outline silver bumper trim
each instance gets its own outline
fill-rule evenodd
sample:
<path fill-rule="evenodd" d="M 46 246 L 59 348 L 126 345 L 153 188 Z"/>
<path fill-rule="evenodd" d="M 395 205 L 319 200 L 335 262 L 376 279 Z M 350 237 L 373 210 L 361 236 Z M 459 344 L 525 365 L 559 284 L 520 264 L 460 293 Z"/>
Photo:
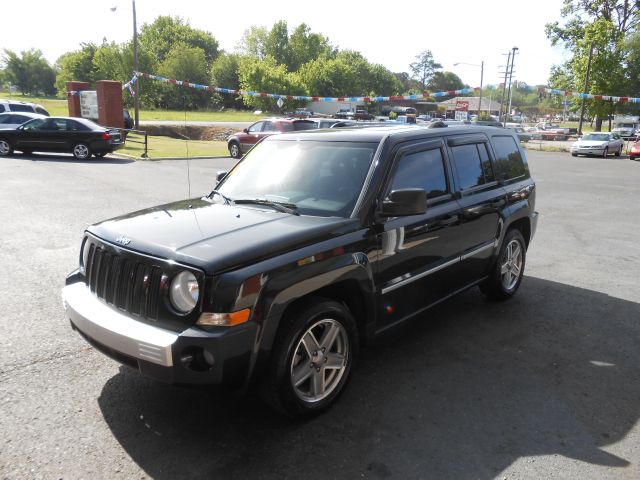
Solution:
<path fill-rule="evenodd" d="M 63 303 L 67 317 L 81 332 L 99 343 L 129 356 L 164 366 L 173 366 L 172 346 L 178 338 L 179 334 L 140 322 L 109 307 L 92 294 L 86 285 L 82 283 L 76 283 L 64 287 L 62 291 Z"/>

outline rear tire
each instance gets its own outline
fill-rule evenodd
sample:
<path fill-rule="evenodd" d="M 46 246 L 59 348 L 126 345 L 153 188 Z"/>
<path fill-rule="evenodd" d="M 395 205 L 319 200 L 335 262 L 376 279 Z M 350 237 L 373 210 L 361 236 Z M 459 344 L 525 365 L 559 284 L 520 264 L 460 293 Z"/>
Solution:
<path fill-rule="evenodd" d="M 75 158 L 81 160 L 86 160 L 90 158 L 92 153 L 90 149 L 87 145 L 83 143 L 79 143 L 74 146 L 72 152 Z"/>
<path fill-rule="evenodd" d="M 13 152 L 13 148 L 10 142 L 7 140 L 0 138 L 0 157 L 3 156 L 8 156 L 12 154 Z"/>
<path fill-rule="evenodd" d="M 237 159 L 241 158 L 242 154 L 240 147 L 241 146 L 235 141 L 230 143 L 228 148 L 229 150 L 230 156 L 235 159 Z"/>
<path fill-rule="evenodd" d="M 577 157 L 579 155 L 576 153 L 571 153 L 572 158 L 573 157 Z"/>
<path fill-rule="evenodd" d="M 526 244 L 521 232 L 517 229 L 513 228 L 506 232 L 497 260 L 491 270 L 488 278 L 479 285 L 480 290 L 489 300 L 496 301 L 500 301 L 505 300 L 513 296 L 519 288 L 524 273 L 526 257 Z"/>
<path fill-rule="evenodd" d="M 269 405 L 290 417 L 302 417 L 317 414 L 329 408 L 339 395 L 349 379 L 354 357 L 357 352 L 357 333 L 355 321 L 346 307 L 339 303 L 322 297 L 316 297 L 291 310 L 283 320 L 274 344 L 270 363 L 262 390 L 263 397 Z"/>

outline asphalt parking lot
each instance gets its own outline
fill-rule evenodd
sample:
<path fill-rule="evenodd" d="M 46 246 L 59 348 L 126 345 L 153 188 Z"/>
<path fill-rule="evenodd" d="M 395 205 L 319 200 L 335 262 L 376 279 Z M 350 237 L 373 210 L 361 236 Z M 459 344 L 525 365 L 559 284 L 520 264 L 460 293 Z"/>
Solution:
<path fill-rule="evenodd" d="M 568 153 L 526 152 L 538 187 L 539 227 L 529 252 L 524 282 L 515 298 L 505 303 L 488 303 L 475 289 L 441 305 L 361 353 L 348 389 L 333 409 L 314 420 L 294 424 L 271 411 L 258 400 L 215 390 L 205 391 L 173 387 L 148 380 L 96 352 L 67 326 L 59 296 L 66 274 L 76 267 L 82 231 L 88 224 L 137 209 L 209 192 L 217 170 L 229 168 L 231 159 L 143 162 L 105 158 L 81 162 L 65 156 L 16 156 L 0 159 L 0 260 L 4 277 L 0 289 L 2 347 L 0 351 L 0 479 L 144 478 L 304 479 L 493 479 L 640 479 L 640 163 L 618 158 L 572 158 Z"/>

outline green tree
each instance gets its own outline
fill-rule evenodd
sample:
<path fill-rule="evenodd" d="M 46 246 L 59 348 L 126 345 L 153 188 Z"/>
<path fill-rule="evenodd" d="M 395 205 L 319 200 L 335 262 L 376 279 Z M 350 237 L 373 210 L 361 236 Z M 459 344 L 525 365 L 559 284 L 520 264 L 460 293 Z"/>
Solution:
<path fill-rule="evenodd" d="M 169 78 L 189 81 L 193 83 L 208 85 L 209 77 L 205 52 L 200 48 L 190 46 L 179 41 L 169 50 L 164 60 L 158 67 L 159 74 Z M 161 105 L 171 109 L 205 107 L 211 98 L 208 92 L 196 90 L 188 87 L 177 87 L 173 85 L 162 85 Z"/>
<path fill-rule="evenodd" d="M 265 46 L 265 51 L 266 55 L 271 56 L 280 65 L 289 66 L 290 58 L 289 40 L 287 22 L 282 19 L 274 24 L 266 39 Z"/>
<path fill-rule="evenodd" d="M 446 71 L 444 72 L 435 72 L 431 80 L 428 85 L 428 89 L 432 91 L 439 91 L 458 90 L 466 87 L 465 85 L 459 77 L 453 72 Z"/>
<path fill-rule="evenodd" d="M 562 44 L 571 54 L 571 58 L 562 65 L 555 68 L 552 72 L 550 83 L 554 87 L 580 91 L 584 89 L 589 53 L 592 48 L 595 53 L 592 60 L 588 89 L 590 93 L 621 96 L 626 94 L 625 89 L 633 84 L 628 74 L 634 70 L 629 67 L 629 53 L 625 46 L 625 37 L 635 32 L 638 22 L 638 10 L 639 2 L 628 0 L 565 0 L 561 15 L 565 21 L 562 25 L 557 21 L 546 25 L 546 33 L 553 45 Z M 602 118 L 612 112 L 612 105 L 606 102 L 590 100 L 586 102 L 588 114 L 596 116 L 596 130 L 601 130 Z M 574 100 L 574 108 L 580 100 Z"/>
<path fill-rule="evenodd" d="M 34 94 L 43 93 L 47 95 L 51 95 L 55 94 L 55 72 L 43 56 L 40 50 L 31 49 L 27 51 L 22 51 L 19 55 L 12 51 L 5 49 L 3 61 L 5 66 L 4 73 L 6 79 L 19 88 L 23 94 Z"/>
<path fill-rule="evenodd" d="M 400 83 L 401 87 L 400 91 L 404 94 L 418 93 L 422 90 L 421 88 L 422 86 L 419 82 L 411 78 L 408 72 L 399 72 L 393 74 Z"/>
<path fill-rule="evenodd" d="M 267 54 L 266 51 L 266 44 L 269 33 L 266 27 L 261 27 L 253 26 L 246 30 L 245 31 L 243 37 L 236 46 L 236 51 L 243 56 L 252 57 L 260 59 L 264 59 Z"/>
<path fill-rule="evenodd" d="M 160 62 L 164 62 L 172 48 L 178 43 L 182 43 L 193 48 L 200 48 L 204 53 L 207 67 L 208 69 L 219 54 L 219 46 L 218 42 L 211 33 L 191 27 L 190 24 L 179 17 L 163 16 L 159 16 L 150 24 L 144 24 L 141 29 L 139 40 L 141 45 Z"/>
<path fill-rule="evenodd" d="M 410 64 L 410 68 L 413 78 L 420 82 L 420 83 L 424 91 L 438 69 L 442 69 L 442 65 L 436 62 L 433 58 L 432 52 L 429 50 L 425 50 L 415 57 L 416 61 Z"/>
<path fill-rule="evenodd" d="M 322 57 L 315 60 L 308 62 L 301 67 L 299 73 L 300 79 L 306 88 L 308 94 L 328 97 L 349 96 L 358 96 L 363 93 L 361 78 L 359 78 L 358 73 L 351 65 L 340 58 L 328 58 Z"/>
<path fill-rule="evenodd" d="M 284 65 L 278 64 L 273 57 L 269 56 L 262 60 L 246 57 L 241 58 L 238 69 L 241 88 L 248 91 L 299 95 L 305 95 L 305 88 L 298 74 L 289 72 Z M 242 99 L 247 106 L 264 110 L 272 110 L 276 108 L 275 99 L 256 96 L 252 97 L 247 96 Z M 304 105 L 306 102 L 287 101 L 286 108 L 293 108 Z"/>
<path fill-rule="evenodd" d="M 303 65 L 308 62 L 324 56 L 328 57 L 332 55 L 333 50 L 327 38 L 320 34 L 312 33 L 306 24 L 302 23 L 294 30 L 289 39 L 289 60 L 288 67 L 289 71 L 296 71 Z"/>
<path fill-rule="evenodd" d="M 68 52 L 59 57 L 56 63 L 57 73 L 55 85 L 60 96 L 65 96 L 66 88 L 66 82 L 71 81 L 81 81 L 93 84 L 96 79 L 96 69 L 93 61 L 98 47 L 92 43 L 81 43 L 79 50 Z"/>
<path fill-rule="evenodd" d="M 240 89 L 240 82 L 238 73 L 241 56 L 237 54 L 229 54 L 223 53 L 215 60 L 211 68 L 211 83 L 216 86 L 235 90 Z M 229 94 L 222 94 L 220 99 L 226 108 L 240 108 L 244 106 L 241 97 L 235 97 Z"/>

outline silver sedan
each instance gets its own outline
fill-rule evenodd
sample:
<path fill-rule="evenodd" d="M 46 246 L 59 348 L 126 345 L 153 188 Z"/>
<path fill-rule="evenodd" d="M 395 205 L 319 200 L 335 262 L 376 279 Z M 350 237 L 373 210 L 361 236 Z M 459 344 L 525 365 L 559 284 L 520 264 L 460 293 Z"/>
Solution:
<path fill-rule="evenodd" d="M 616 156 L 620 156 L 622 152 L 624 144 L 624 140 L 616 133 L 598 132 L 594 132 L 585 135 L 571 145 L 571 155 L 575 157 L 580 154 L 583 155 L 596 155 L 605 157 L 612 153 Z"/>

